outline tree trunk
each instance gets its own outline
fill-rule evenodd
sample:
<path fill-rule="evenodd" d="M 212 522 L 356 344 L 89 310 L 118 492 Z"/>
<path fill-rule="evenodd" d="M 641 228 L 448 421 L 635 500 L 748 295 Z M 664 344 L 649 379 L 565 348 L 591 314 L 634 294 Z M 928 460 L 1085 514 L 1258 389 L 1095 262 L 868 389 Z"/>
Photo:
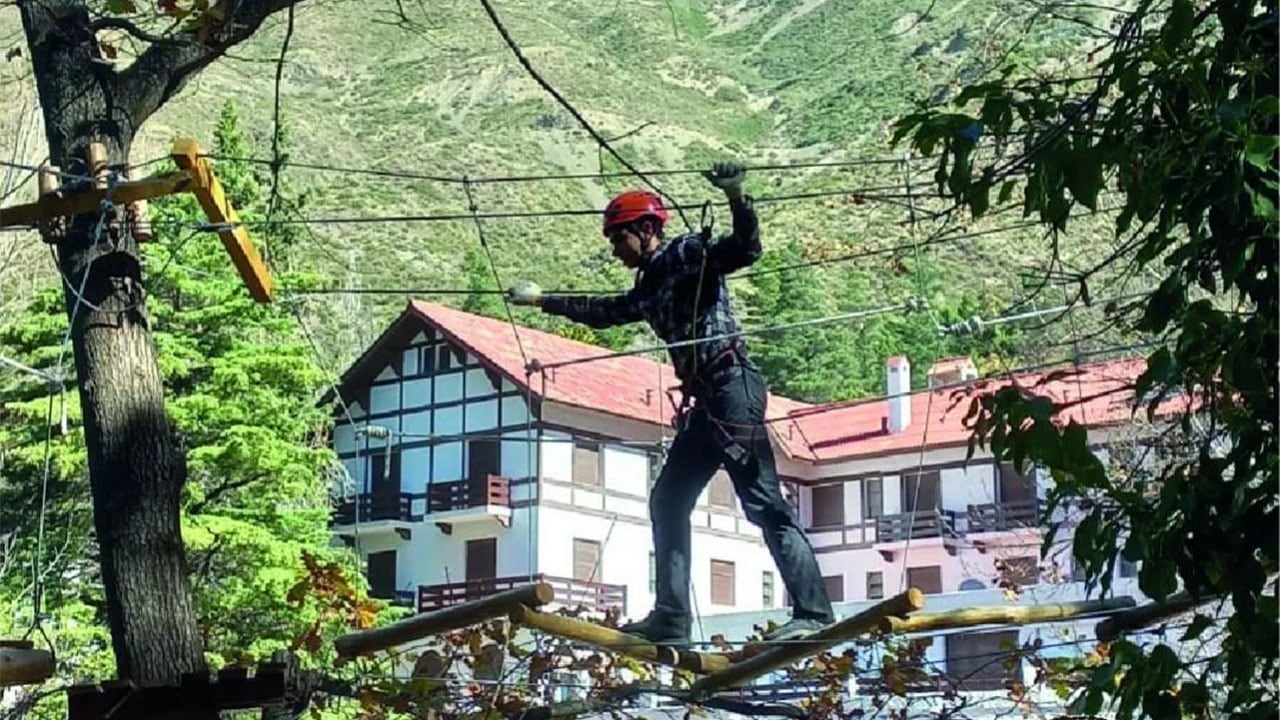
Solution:
<path fill-rule="evenodd" d="M 45 238 L 56 244 L 62 272 L 84 422 L 97 539 L 100 549 L 108 618 L 119 676 L 143 684 L 175 682 L 181 673 L 205 671 L 203 649 L 185 568 L 179 511 L 180 494 L 185 477 L 185 458 L 174 452 L 174 440 L 165 413 L 162 382 L 145 310 L 137 246 L 126 233 L 95 232 L 101 219 L 95 214 L 73 218 L 62 236 Z M 110 66 L 94 61 L 97 48 L 83 3 L 64 0 L 19 3 L 42 106 L 51 161 L 69 173 L 86 174 L 85 151 L 89 142 L 105 143 L 111 164 L 124 164 L 140 119 L 129 110 L 117 75 Z"/>

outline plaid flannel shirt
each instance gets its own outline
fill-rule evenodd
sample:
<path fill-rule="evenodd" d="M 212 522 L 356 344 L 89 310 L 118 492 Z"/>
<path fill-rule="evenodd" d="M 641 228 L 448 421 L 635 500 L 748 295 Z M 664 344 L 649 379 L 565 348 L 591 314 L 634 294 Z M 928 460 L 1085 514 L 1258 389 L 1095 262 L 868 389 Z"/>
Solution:
<path fill-rule="evenodd" d="M 756 261 L 761 255 L 758 221 L 750 196 L 730 203 L 733 232 L 707 242 L 697 232 L 682 235 L 664 244 L 642 260 L 632 289 L 617 296 L 593 297 L 549 295 L 543 298 L 542 309 L 547 313 L 566 317 L 594 328 L 603 328 L 645 320 L 665 343 L 715 336 L 738 332 L 739 326 L 730 303 L 725 276 Z M 733 345 L 734 339 L 722 339 L 668 349 L 677 376 L 686 383 L 696 378 L 696 368 L 705 368 Z M 702 308 L 694 312 L 695 296 Z M 700 275 L 703 289 L 698 291 Z"/>

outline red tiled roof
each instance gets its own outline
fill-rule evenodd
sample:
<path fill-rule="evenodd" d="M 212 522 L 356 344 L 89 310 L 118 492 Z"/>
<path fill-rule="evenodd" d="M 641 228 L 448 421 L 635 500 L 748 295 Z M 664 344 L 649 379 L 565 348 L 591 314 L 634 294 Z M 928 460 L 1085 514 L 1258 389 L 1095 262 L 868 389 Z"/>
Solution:
<path fill-rule="evenodd" d="M 546 400 L 652 423 L 669 424 L 674 413 L 665 391 L 679 384 L 671 365 L 638 356 L 622 356 L 546 370 Z M 468 313 L 434 303 L 414 301 L 410 305 L 411 311 L 441 331 L 454 342 L 493 366 L 522 388 L 526 387 L 525 364 L 510 323 Z M 611 354 L 609 350 L 526 327 L 519 327 L 519 336 L 529 358 L 544 365 Z M 779 416 L 809 406 L 771 394 L 769 402 L 771 416 Z M 542 378 L 536 373 L 532 379 L 532 392 L 540 397 L 543 387 Z M 672 393 L 673 400 L 679 403 L 679 393 Z"/>
<path fill-rule="evenodd" d="M 890 434 L 885 427 L 889 403 L 885 398 L 807 408 L 789 413 L 794 431 L 777 433 L 778 439 L 792 458 L 813 462 L 826 462 L 887 455 L 920 450 L 927 440 L 929 449 L 967 444 L 972 433 L 965 425 L 964 419 L 974 398 L 1016 382 L 1033 394 L 1049 398 L 1060 403 L 1078 403 L 1058 414 L 1058 421 L 1064 423 L 1071 419 L 1091 427 L 1120 423 L 1131 418 L 1132 384 L 1145 368 L 1145 359 L 1132 358 L 1084 365 L 1077 368 L 1014 375 L 1010 377 L 974 380 L 967 384 L 914 393 L 910 396 L 911 422 L 902 432 Z"/>
<path fill-rule="evenodd" d="M 1108 425 L 1130 419 L 1131 385 L 1146 366 L 1141 358 L 1088 364 L 1074 369 L 1022 374 L 1004 378 L 975 380 L 964 385 L 911 394 L 911 422 L 903 432 L 890 434 L 885 426 L 889 406 L 885 398 L 814 406 L 770 393 L 768 415 L 777 445 L 789 456 L 803 462 L 827 462 L 918 451 L 927 439 L 929 449 L 967 444 L 971 434 L 963 421 L 972 398 L 1015 382 L 1035 393 L 1062 402 L 1085 400 L 1060 414 L 1060 420 L 1074 419 L 1088 426 Z M 546 370 L 545 400 L 651 423 L 670 423 L 673 411 L 665 391 L 678 383 L 671 366 L 638 356 L 620 356 Z M 443 332 L 449 339 L 506 376 L 523 390 L 527 387 L 525 365 L 509 322 L 475 315 L 434 303 L 411 301 L 404 314 L 344 376 L 344 385 L 369 380 L 396 348 L 383 347 L 407 342 L 415 331 L 405 325 L 405 319 L 416 317 Z M 522 326 L 518 332 L 529 358 L 544 365 L 611 354 L 609 350 Z M 531 392 L 539 397 L 544 390 L 540 376 L 534 375 Z"/>

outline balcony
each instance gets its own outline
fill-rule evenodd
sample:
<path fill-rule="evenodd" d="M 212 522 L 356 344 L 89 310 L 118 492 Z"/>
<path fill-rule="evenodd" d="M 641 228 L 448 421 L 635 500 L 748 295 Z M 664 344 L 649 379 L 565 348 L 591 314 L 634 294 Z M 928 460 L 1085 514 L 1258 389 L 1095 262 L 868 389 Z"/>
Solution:
<path fill-rule="evenodd" d="M 344 528 L 354 528 L 358 525 L 360 534 L 374 535 L 385 532 L 396 532 L 407 540 L 410 524 L 421 521 L 423 514 L 414 511 L 415 500 L 421 500 L 423 496 L 410 493 L 361 493 L 353 499 L 342 502 L 332 511 L 332 525 L 343 530 L 339 530 L 340 535 L 350 535 Z"/>
<path fill-rule="evenodd" d="M 955 511 L 936 509 L 922 509 L 917 511 L 887 515 L 876 518 L 876 540 L 873 547 L 888 561 L 892 560 L 896 551 L 905 549 L 908 543 L 913 543 L 918 546 L 940 544 L 950 554 L 954 555 L 956 551 L 955 542 L 957 537 L 956 524 L 956 515 Z"/>
<path fill-rule="evenodd" d="M 1023 530 L 1037 531 L 1039 526 L 1039 516 L 1044 508 L 1044 502 L 1034 499 L 1006 502 L 969 505 L 967 513 L 969 533 L 984 533 Z"/>
<path fill-rule="evenodd" d="M 431 484 L 427 494 L 427 511 L 438 527 L 447 534 L 452 533 L 452 525 L 457 523 L 496 520 L 505 527 L 509 526 L 511 517 L 510 496 L 510 480 L 493 474 L 463 480 Z"/>
<path fill-rule="evenodd" d="M 566 578 L 536 574 L 531 577 L 527 575 L 482 579 L 453 583 L 418 586 L 418 612 L 427 612 L 487 596 L 533 582 L 543 582 L 552 586 L 555 591 L 555 600 L 549 607 L 585 608 L 588 612 L 602 613 L 611 607 L 619 607 L 625 614 L 626 604 L 626 586 L 583 581 Z"/>

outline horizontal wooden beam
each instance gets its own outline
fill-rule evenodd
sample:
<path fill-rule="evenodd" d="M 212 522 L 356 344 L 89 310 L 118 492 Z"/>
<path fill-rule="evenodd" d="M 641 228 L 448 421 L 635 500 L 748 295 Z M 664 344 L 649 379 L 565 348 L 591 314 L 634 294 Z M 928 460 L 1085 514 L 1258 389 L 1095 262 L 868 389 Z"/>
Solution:
<path fill-rule="evenodd" d="M 884 617 L 878 623 L 879 630 L 884 633 L 912 633 L 972 627 L 989 624 L 1024 625 L 1070 619 L 1075 617 L 1117 611 L 1133 607 L 1137 604 L 1131 597 L 1041 605 L 1007 606 L 980 606 L 941 612 L 914 615 L 907 617 Z"/>
<path fill-rule="evenodd" d="M 179 168 L 192 174 L 197 179 L 192 191 L 212 224 L 225 226 L 218 234 L 252 297 L 261 304 L 272 300 L 272 279 L 270 274 L 234 208 L 229 201 L 208 160 L 200 155 L 199 144 L 193 139 L 178 139 L 171 150 L 171 157 Z"/>
<path fill-rule="evenodd" d="M 97 187 L 66 194 L 55 193 L 42 196 L 35 202 L 0 209 L 0 227 L 23 225 L 34 225 L 43 220 L 59 217 L 98 212 L 103 201 L 110 197 L 113 203 L 121 205 L 140 200 L 151 199 L 193 190 L 198 180 L 191 172 L 179 171 L 158 177 L 118 183 L 112 190 Z"/>
<path fill-rule="evenodd" d="M 72 686 L 67 689 L 68 705 L 67 720 L 101 720 L 108 717 L 123 718 L 145 718 L 149 720 L 186 720 L 221 711 L 251 709 L 285 702 L 288 668 L 281 663 L 261 663 L 256 668 L 232 667 L 221 669 L 216 674 L 196 673 L 183 675 L 179 684 L 159 686 L 139 686 L 128 680 L 118 680 L 89 685 Z"/>
<path fill-rule="evenodd" d="M 1162 602 L 1154 602 L 1117 614 L 1098 623 L 1095 629 L 1095 635 L 1098 640 L 1104 642 L 1112 642 L 1125 632 L 1147 627 L 1156 623 L 1193 610 L 1200 605 L 1213 601 L 1215 597 L 1193 598 L 1187 593 L 1182 592 L 1171 596 Z"/>
<path fill-rule="evenodd" d="M 55 669 L 54 658 L 51 652 L 41 649 L 36 649 L 30 641 L 0 641 L 0 687 L 41 683 L 52 677 Z"/>
<path fill-rule="evenodd" d="M 885 600 L 863 611 L 801 639 L 777 645 L 768 650 L 697 681 L 691 686 L 690 691 L 695 697 L 706 697 L 718 690 L 739 685 L 767 673 L 876 629 L 881 619 L 887 616 L 905 616 L 924 607 L 924 595 L 919 589 L 911 588 L 905 592 Z"/>
<path fill-rule="evenodd" d="M 640 637 L 582 620 L 539 612 L 523 606 L 511 611 L 510 616 L 514 623 L 538 629 L 549 634 L 630 656 L 637 659 L 678 668 L 701 674 L 718 672 L 728 669 L 732 663 L 727 656 L 717 653 L 705 653 L 653 644 Z"/>
<path fill-rule="evenodd" d="M 518 607 L 543 605 L 554 600 L 554 589 L 547 583 L 534 583 L 430 612 L 419 614 L 383 627 L 342 635 L 333 642 L 339 656 L 350 657 L 376 652 L 428 636 L 458 629 L 510 613 Z"/>

